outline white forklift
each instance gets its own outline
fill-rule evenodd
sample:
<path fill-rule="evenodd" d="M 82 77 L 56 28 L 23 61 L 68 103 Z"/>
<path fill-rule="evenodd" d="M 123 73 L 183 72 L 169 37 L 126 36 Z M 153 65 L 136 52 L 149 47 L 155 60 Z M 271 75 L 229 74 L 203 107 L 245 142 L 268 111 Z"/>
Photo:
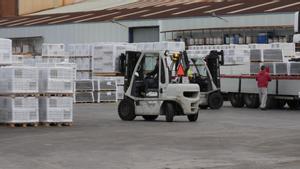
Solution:
<path fill-rule="evenodd" d="M 200 89 L 198 84 L 187 84 L 177 83 L 171 80 L 172 79 L 170 70 L 174 69 L 167 66 L 167 57 L 171 57 L 173 61 L 177 61 L 179 57 L 181 57 L 182 53 L 173 54 L 154 52 L 146 51 L 148 52 L 133 52 L 127 51 L 122 60 L 121 65 L 125 78 L 125 87 L 124 85 L 125 94 L 124 99 L 118 104 L 118 113 L 120 118 L 125 121 L 130 121 L 134 120 L 136 116 L 142 116 L 147 121 L 155 121 L 159 115 L 164 115 L 167 122 L 172 122 L 175 116 L 187 116 L 189 121 L 193 122 L 197 121 L 198 117 L 200 97 Z"/>

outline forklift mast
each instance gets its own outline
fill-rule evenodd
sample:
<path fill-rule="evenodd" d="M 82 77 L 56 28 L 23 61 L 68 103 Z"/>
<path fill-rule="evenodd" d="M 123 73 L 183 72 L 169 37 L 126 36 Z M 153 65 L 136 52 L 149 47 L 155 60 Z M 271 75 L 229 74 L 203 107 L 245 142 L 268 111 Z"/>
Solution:
<path fill-rule="evenodd" d="M 119 62 L 120 70 L 122 77 L 123 75 L 125 80 L 124 85 L 124 91 L 127 91 L 128 87 L 129 87 L 132 76 L 133 73 L 137 63 L 141 55 L 141 52 L 131 51 L 126 51 L 126 53 L 125 54 L 121 54 Z"/>
<path fill-rule="evenodd" d="M 213 82 L 214 82 L 217 88 L 220 88 L 221 84 L 220 83 L 220 66 L 223 65 L 224 65 L 224 53 L 223 51 L 217 52 L 219 51 L 211 51 L 209 55 L 204 59 L 211 74 Z"/>

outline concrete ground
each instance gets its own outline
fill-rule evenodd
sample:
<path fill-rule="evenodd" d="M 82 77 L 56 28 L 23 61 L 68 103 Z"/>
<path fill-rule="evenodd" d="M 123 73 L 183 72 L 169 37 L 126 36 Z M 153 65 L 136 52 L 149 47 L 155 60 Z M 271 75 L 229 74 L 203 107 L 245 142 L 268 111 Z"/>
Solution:
<path fill-rule="evenodd" d="M 164 116 L 155 122 L 145 122 L 140 118 L 132 122 L 126 122 L 119 120 L 116 110 L 116 104 L 103 104 L 97 105 L 88 104 L 84 105 L 75 105 L 75 122 L 73 127 L 62 127 L 14 128 L 0 127 L 0 169 L 300 169 L 300 111 L 276 110 L 263 111 L 250 109 L 237 109 L 226 106 L 219 111 L 206 110 L 201 112 L 197 123 L 189 123 L 185 117 L 176 117 L 176 122 L 170 123 L 164 122 Z"/>

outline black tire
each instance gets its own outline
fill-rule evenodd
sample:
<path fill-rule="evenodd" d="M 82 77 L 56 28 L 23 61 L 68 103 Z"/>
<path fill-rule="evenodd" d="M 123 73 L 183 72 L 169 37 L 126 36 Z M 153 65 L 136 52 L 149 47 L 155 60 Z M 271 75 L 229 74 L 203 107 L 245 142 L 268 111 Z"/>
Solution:
<path fill-rule="evenodd" d="M 208 96 L 208 104 L 211 109 L 220 109 L 223 105 L 223 97 L 221 93 L 220 92 L 216 92 L 211 94 Z"/>
<path fill-rule="evenodd" d="M 244 100 L 244 104 L 245 102 L 246 107 L 251 108 L 258 108 L 260 105 L 259 96 L 256 94 L 245 94 L 243 98 Z"/>
<path fill-rule="evenodd" d="M 229 99 L 231 103 L 232 106 L 238 108 L 244 107 L 244 105 L 243 94 L 236 93 L 233 93 L 229 94 Z"/>
<path fill-rule="evenodd" d="M 199 112 L 198 110 L 196 114 L 188 115 L 187 116 L 188 120 L 191 122 L 196 122 L 198 118 Z"/>
<path fill-rule="evenodd" d="M 174 112 L 174 108 L 172 104 L 170 103 L 166 103 L 165 106 L 165 111 L 166 121 L 169 122 L 173 122 L 175 114 Z"/>
<path fill-rule="evenodd" d="M 300 109 L 300 101 L 298 100 L 288 100 L 287 103 L 290 109 L 295 110 L 296 110 Z"/>
<path fill-rule="evenodd" d="M 279 109 L 284 107 L 285 103 L 286 102 L 281 102 L 281 101 L 274 98 L 270 96 L 268 96 L 266 106 L 267 109 Z"/>
<path fill-rule="evenodd" d="M 123 100 L 119 103 L 118 108 L 118 113 L 120 118 L 124 121 L 130 121 L 134 120 L 136 116 L 135 113 L 135 107 L 134 102 L 130 99 L 127 98 Z"/>
<path fill-rule="evenodd" d="M 149 121 L 155 121 L 158 117 L 158 115 L 145 115 L 141 117 L 145 118 L 144 119 L 144 120 Z"/>

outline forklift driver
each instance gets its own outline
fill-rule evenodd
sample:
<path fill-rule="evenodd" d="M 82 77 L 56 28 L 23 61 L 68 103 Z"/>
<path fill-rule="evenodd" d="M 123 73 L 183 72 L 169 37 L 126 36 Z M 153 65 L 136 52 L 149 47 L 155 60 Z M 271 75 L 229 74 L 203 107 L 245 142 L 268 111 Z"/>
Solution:
<path fill-rule="evenodd" d="M 157 89 L 158 87 L 158 80 L 159 64 L 159 58 L 156 59 L 156 64 L 154 70 L 153 70 L 150 72 L 146 74 L 145 83 L 145 91 L 147 94 L 148 89 Z"/>

